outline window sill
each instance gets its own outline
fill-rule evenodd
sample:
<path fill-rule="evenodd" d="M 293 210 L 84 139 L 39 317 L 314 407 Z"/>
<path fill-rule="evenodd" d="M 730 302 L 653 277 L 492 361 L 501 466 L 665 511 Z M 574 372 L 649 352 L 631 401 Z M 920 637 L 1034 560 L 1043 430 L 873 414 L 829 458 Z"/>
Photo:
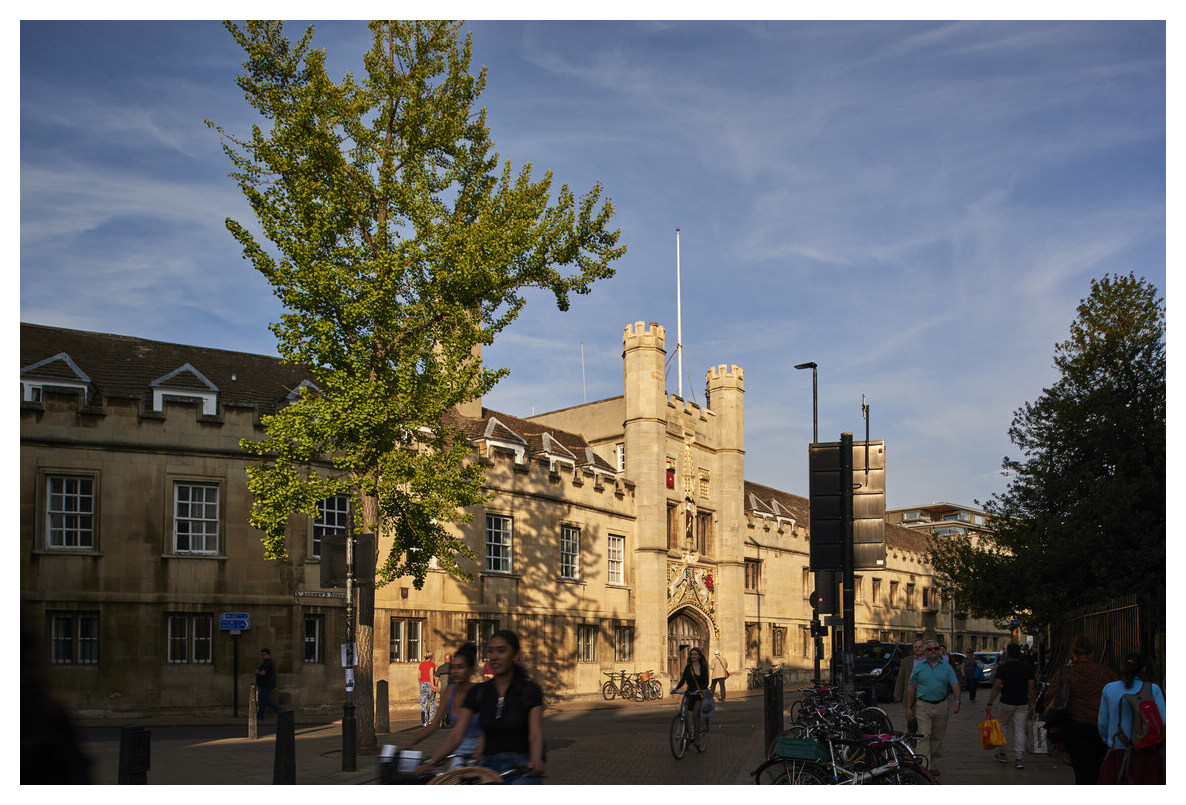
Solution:
<path fill-rule="evenodd" d="M 72 556 L 95 557 L 101 557 L 103 554 L 101 550 L 89 548 L 85 549 L 51 548 L 36 548 L 31 553 L 32 556 Z"/>
<path fill-rule="evenodd" d="M 560 576 L 556 578 L 557 583 L 578 586 L 587 586 L 587 581 L 579 578 L 569 578 Z"/>
<path fill-rule="evenodd" d="M 631 588 L 630 586 L 623 584 L 606 583 L 607 588 L 617 589 L 630 590 Z"/>
<path fill-rule="evenodd" d="M 228 559 L 228 555 L 217 553 L 166 553 L 161 555 L 162 561 L 167 560 L 189 559 L 208 560 L 215 560 L 224 561 Z"/>

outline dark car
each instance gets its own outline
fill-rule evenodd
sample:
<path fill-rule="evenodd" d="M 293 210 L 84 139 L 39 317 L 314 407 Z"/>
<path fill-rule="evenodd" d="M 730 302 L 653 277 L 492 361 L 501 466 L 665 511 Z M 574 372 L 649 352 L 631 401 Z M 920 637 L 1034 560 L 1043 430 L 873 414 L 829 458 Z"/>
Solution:
<path fill-rule="evenodd" d="M 856 645 L 854 668 L 854 685 L 857 690 L 869 691 L 874 701 L 892 701 L 893 692 L 902 658 L 912 654 L 912 644 L 872 641 Z"/>

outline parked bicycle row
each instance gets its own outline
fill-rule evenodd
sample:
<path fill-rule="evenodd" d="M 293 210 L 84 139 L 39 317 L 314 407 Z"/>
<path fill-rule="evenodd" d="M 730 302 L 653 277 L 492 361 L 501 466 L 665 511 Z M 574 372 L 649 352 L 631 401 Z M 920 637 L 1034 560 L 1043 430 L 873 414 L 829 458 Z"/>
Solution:
<path fill-rule="evenodd" d="M 606 701 L 611 701 L 617 697 L 627 700 L 638 701 L 658 700 L 664 698 L 664 688 L 651 670 L 630 674 L 624 670 L 615 672 L 603 672 L 609 679 L 603 684 L 601 689 L 603 697 Z"/>
<path fill-rule="evenodd" d="M 791 705 L 789 726 L 768 748 L 766 760 L 750 774 L 758 784 L 933 784 L 937 781 L 928 771 L 926 758 L 915 753 L 915 744 L 922 736 L 916 733 L 893 732 L 891 718 L 880 708 L 867 705 L 862 694 L 848 698 L 840 688 L 819 686 L 798 690 L 799 698 Z"/>

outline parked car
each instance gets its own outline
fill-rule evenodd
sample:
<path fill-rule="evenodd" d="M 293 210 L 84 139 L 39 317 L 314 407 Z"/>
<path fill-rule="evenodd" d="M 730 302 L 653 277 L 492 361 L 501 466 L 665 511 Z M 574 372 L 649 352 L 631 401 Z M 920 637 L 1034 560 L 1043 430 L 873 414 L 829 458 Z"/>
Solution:
<path fill-rule="evenodd" d="M 897 676 L 902 659 L 906 656 L 912 654 L 912 644 L 872 641 L 856 645 L 854 668 L 854 687 L 859 691 L 869 691 L 875 702 L 892 701 Z"/>
<path fill-rule="evenodd" d="M 980 682 L 985 685 L 992 685 L 994 681 L 997 667 L 1000 656 L 997 652 L 981 651 L 974 654 L 984 673 L 984 677 Z"/>

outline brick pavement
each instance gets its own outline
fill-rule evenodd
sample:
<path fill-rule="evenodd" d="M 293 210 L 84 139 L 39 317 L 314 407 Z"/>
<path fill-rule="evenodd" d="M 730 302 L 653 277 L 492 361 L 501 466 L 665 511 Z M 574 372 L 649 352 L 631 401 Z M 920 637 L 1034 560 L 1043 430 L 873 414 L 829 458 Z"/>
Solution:
<path fill-rule="evenodd" d="M 666 723 L 673 699 L 650 703 L 606 703 L 598 697 L 582 697 L 550 707 L 546 722 L 550 751 L 549 784 L 653 783 L 657 773 L 692 784 L 753 784 L 749 774 L 762 760 L 760 692 L 731 692 L 715 718 L 708 751 L 675 762 L 666 747 Z M 274 754 L 274 721 L 267 722 L 258 740 L 247 739 L 243 721 L 238 724 L 143 724 L 152 731 L 152 767 L 147 776 L 149 784 L 272 784 Z M 983 702 L 970 706 L 965 697 L 960 713 L 951 717 L 941 783 L 948 785 L 1073 785 L 1073 772 L 1055 757 L 1027 754 L 1023 771 L 995 762 L 991 752 L 980 750 L 977 723 L 983 716 Z M 306 785 L 374 784 L 378 776 L 377 756 L 358 755 L 356 772 L 341 772 L 341 729 L 338 723 L 298 726 L 296 730 L 296 783 Z M 92 760 L 92 781 L 98 784 L 115 784 L 118 770 L 119 728 L 83 730 L 84 750 Z M 391 732 L 379 736 L 379 743 L 401 743 L 401 738 L 419 728 L 418 710 L 392 713 Z M 905 724 L 902 704 L 882 705 L 898 728 Z M 604 711 L 596 720 L 587 717 L 592 710 Z M 431 751 L 438 739 L 432 738 L 424 744 Z"/>

